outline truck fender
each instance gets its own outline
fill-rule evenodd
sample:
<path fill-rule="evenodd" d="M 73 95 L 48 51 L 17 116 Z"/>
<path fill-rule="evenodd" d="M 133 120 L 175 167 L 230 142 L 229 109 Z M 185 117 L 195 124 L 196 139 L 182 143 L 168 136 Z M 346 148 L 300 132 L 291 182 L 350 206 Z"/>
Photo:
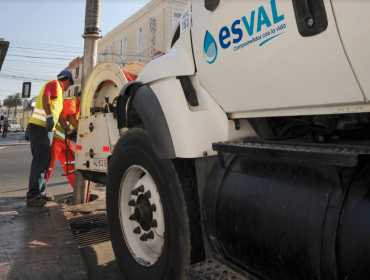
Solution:
<path fill-rule="evenodd" d="M 137 90 L 139 88 L 143 85 L 141 81 L 132 81 L 124 85 L 119 94 L 117 101 L 117 117 L 118 129 L 121 129 L 125 127 L 128 127 L 126 116 L 126 111 L 127 101 L 129 100 L 130 96 L 133 97 L 133 96 Z"/>
<path fill-rule="evenodd" d="M 176 157 L 171 135 L 166 119 L 161 106 L 155 94 L 148 85 L 143 85 L 138 81 L 129 83 L 122 88 L 117 104 L 118 125 L 120 129 L 124 127 L 130 128 L 130 126 L 127 113 L 134 107 L 138 113 L 148 133 L 157 156 L 162 159 L 171 159 Z"/>

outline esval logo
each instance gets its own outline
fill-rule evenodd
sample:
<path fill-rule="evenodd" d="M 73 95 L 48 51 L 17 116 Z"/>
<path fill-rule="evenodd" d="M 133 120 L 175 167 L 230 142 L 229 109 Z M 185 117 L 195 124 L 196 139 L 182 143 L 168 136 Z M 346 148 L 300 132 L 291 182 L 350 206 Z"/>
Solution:
<path fill-rule="evenodd" d="M 223 26 L 219 32 L 219 43 L 222 49 L 228 49 L 232 43 L 237 45 L 232 48 L 236 51 L 262 39 L 264 40 L 259 45 L 260 47 L 272 39 L 286 32 L 280 32 L 286 28 L 286 24 L 282 24 L 269 30 L 265 30 L 263 34 L 259 35 L 264 25 L 269 29 L 272 25 L 271 20 L 267 14 L 264 6 L 260 6 L 258 9 L 258 13 L 256 17 L 256 10 L 253 10 L 250 15 L 249 20 L 245 15 L 240 19 L 234 21 L 231 26 L 231 32 L 229 27 Z M 216 43 L 213 37 L 207 29 L 204 42 L 204 57 L 209 64 L 213 64 L 217 57 L 218 52 Z M 272 21 L 274 26 L 285 19 L 284 14 L 278 15 L 276 0 L 271 0 L 270 5 L 272 16 Z M 249 37 L 253 36 L 254 32 L 256 31 L 254 38 L 248 38 L 248 40 L 241 44 L 245 31 L 248 33 Z M 245 29 L 243 33 L 243 28 L 239 28 L 244 25 Z M 231 38 L 232 34 L 238 37 Z"/>
<path fill-rule="evenodd" d="M 209 64 L 213 64 L 216 60 L 218 52 L 217 45 L 212 35 L 211 35 L 207 30 L 206 33 L 204 41 L 204 56 L 206 60 Z"/>

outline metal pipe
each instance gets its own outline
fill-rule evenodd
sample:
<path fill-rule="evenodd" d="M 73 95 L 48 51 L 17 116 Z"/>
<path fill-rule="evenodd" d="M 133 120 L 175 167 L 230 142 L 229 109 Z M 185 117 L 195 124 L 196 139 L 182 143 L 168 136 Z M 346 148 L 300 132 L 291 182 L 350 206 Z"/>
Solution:
<path fill-rule="evenodd" d="M 100 22 L 100 18 L 101 0 L 86 0 L 85 22 L 85 26 L 83 38 L 85 39 L 84 48 L 84 54 L 82 75 L 81 88 L 81 104 L 83 104 L 84 94 L 84 86 L 86 79 L 92 70 L 95 66 L 97 61 L 97 40 L 101 37 L 99 36 Z M 73 194 L 73 205 L 84 204 L 86 201 L 87 185 L 81 173 L 77 171 L 75 175 Z"/>

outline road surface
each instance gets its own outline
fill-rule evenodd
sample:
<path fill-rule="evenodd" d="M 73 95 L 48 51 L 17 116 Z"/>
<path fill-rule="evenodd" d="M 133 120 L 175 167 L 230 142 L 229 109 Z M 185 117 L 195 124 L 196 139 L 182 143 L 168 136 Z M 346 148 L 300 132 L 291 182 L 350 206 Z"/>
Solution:
<path fill-rule="evenodd" d="M 0 146 L 0 197 L 4 197 L 25 196 L 28 189 L 28 183 L 32 158 L 29 144 L 19 146 Z M 69 195 L 73 191 L 66 177 L 62 177 L 63 170 L 58 160 L 55 167 L 55 168 L 47 185 L 47 193 L 56 196 L 61 197 Z M 8 139 L 13 138 L 15 140 L 16 135 L 8 135 Z M 18 140 L 19 142 L 19 133 L 17 133 Z M 13 142 L 17 144 L 17 141 Z"/>

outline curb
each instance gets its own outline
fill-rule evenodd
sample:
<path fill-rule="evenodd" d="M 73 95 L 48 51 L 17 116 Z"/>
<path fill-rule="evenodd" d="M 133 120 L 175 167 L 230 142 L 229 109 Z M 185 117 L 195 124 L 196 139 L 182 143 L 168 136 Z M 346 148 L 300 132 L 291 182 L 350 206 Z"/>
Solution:
<path fill-rule="evenodd" d="M 16 146 L 25 145 L 29 145 L 29 141 L 28 143 L 16 143 L 12 144 L 14 143 L 4 144 L 0 144 L 0 146 Z"/>
<path fill-rule="evenodd" d="M 60 258 L 62 263 L 63 273 L 63 279 L 68 280 L 87 280 L 87 267 L 76 242 L 73 236 L 71 228 L 68 221 L 61 208 L 58 204 L 48 207 L 52 219 L 59 250 L 60 254 Z"/>

